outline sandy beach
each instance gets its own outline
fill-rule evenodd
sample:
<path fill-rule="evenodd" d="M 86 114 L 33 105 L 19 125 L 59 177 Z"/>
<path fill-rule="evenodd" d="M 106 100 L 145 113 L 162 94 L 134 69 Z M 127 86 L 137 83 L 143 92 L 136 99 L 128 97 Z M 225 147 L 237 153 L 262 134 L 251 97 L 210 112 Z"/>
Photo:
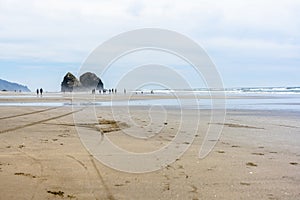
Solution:
<path fill-rule="evenodd" d="M 200 110 L 199 129 L 195 138 L 189 149 L 178 159 L 173 163 L 153 172 L 136 174 L 123 172 L 111 168 L 100 162 L 91 155 L 83 145 L 75 126 L 74 113 L 79 113 L 84 111 L 68 106 L 0 106 L 0 195 L 1 199 L 195 199 L 300 199 L 300 135 L 299 112 L 272 110 L 227 110 L 225 122 L 212 124 L 216 126 L 224 126 L 221 136 L 210 154 L 202 160 L 197 157 L 207 129 L 210 124 L 210 110 Z M 148 107 L 136 106 L 131 107 L 130 117 L 136 124 L 121 117 L 127 108 L 123 106 L 119 106 L 115 115 L 120 116 L 116 122 L 110 107 L 95 107 L 95 113 L 101 127 L 94 125 L 82 126 L 83 129 L 102 132 L 114 142 L 123 148 L 137 153 L 153 151 L 169 143 L 175 136 L 180 124 L 180 113 L 177 108 L 167 108 L 168 118 L 161 118 L 160 110 L 153 110 L 154 121 L 148 117 Z M 40 99 L 29 97 L 14 98 L 10 97 L 0 99 L 1 102 L 68 102 L 71 98 L 69 94 L 63 97 L 55 96 Z M 142 140 L 130 137 L 122 132 L 127 130 L 133 132 L 141 132 L 150 133 L 159 130 L 159 133 L 149 140 Z M 194 110 L 186 110 L 188 121 L 195 124 Z M 195 131 L 187 126 L 182 130 L 187 133 Z M 109 101 L 108 97 L 100 96 L 98 100 Z M 151 98 L 167 98 L 159 95 Z M 135 97 L 141 99 L 150 97 Z M 125 98 L 120 96 L 120 100 Z"/>
<path fill-rule="evenodd" d="M 38 1 L 34 0 L 0 0 L 0 186 L 0 200 L 213 200 L 300 200 L 300 11 L 300 0 L 275 1 L 223 0 L 202 1 L 196 0 L 183 1 L 117 0 L 112 1 L 86 0 Z"/>

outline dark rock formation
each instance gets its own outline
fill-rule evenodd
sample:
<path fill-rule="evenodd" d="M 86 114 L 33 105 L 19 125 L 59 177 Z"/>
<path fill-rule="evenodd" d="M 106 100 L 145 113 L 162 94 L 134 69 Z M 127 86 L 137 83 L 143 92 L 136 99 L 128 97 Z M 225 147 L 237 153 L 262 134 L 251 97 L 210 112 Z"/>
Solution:
<path fill-rule="evenodd" d="M 17 83 L 9 82 L 5 80 L 0 79 L 0 90 L 3 91 L 15 91 L 30 92 L 30 91 L 27 86 L 21 85 Z"/>
<path fill-rule="evenodd" d="M 101 90 L 103 89 L 103 83 L 100 78 L 95 75 L 94 73 L 88 72 L 80 76 L 80 81 L 72 74 L 69 71 L 65 76 L 62 83 L 61 84 L 61 91 L 63 92 L 82 91 L 90 91 L 94 89 Z"/>
<path fill-rule="evenodd" d="M 61 91 L 64 92 L 71 92 L 75 90 L 79 87 L 80 87 L 80 82 L 78 80 L 72 73 L 68 72 L 64 77 L 63 82 L 61 84 Z"/>
<path fill-rule="evenodd" d="M 95 75 L 94 73 L 88 72 L 80 76 L 81 89 L 82 88 L 84 90 L 90 90 L 94 89 L 98 90 L 103 89 L 103 84 L 100 78 Z"/>

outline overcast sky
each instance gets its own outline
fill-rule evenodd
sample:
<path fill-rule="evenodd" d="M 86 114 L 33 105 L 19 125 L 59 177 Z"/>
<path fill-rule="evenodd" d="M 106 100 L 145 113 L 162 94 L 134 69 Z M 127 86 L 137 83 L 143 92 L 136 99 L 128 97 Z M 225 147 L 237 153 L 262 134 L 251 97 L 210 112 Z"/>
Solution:
<path fill-rule="evenodd" d="M 100 44 L 118 34 L 135 29 L 150 27 L 168 29 L 185 35 L 195 41 L 204 48 L 215 64 L 223 80 L 225 87 L 266 86 L 300 86 L 300 60 L 300 1 L 294 0 L 247 0 L 226 0 L 222 1 L 204 0 L 172 0 L 168 1 L 124 0 L 45 0 L 41 1 L 37 0 L 0 0 L 0 78 L 28 85 L 31 90 L 41 87 L 48 91 L 59 91 L 62 78 L 68 71 L 77 74 L 82 64 L 91 52 Z M 102 77 L 108 88 L 114 86 L 109 77 Z M 197 88 L 197 80 L 193 86 Z"/>

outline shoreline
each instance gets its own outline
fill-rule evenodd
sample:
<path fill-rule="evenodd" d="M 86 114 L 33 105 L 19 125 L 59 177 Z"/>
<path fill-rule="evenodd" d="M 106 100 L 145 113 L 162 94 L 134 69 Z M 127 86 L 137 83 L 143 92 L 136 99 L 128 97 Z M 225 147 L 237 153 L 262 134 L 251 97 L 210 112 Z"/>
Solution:
<path fill-rule="evenodd" d="M 89 93 L 72 93 L 68 94 L 58 93 L 45 93 L 42 98 L 31 94 L 27 95 L 13 95 L 13 93 L 7 93 L 10 95 L 0 95 L 0 107 L 6 106 L 31 107 L 31 106 L 36 107 L 40 106 L 43 107 L 53 107 L 64 106 L 69 107 L 86 106 L 88 105 L 97 107 L 126 106 L 143 106 L 145 107 L 155 105 L 160 105 L 166 108 L 181 109 L 188 109 L 207 110 L 212 109 L 216 110 L 220 109 L 233 110 L 241 110 L 272 111 L 296 113 L 300 111 L 300 95 L 252 95 L 232 95 L 223 97 L 219 96 L 212 96 L 189 94 L 175 96 L 168 94 L 161 95 L 155 94 L 147 94 L 141 95 L 131 94 L 105 94 L 107 95 L 99 94 L 94 95 Z M 215 103 L 213 107 L 212 100 Z"/>

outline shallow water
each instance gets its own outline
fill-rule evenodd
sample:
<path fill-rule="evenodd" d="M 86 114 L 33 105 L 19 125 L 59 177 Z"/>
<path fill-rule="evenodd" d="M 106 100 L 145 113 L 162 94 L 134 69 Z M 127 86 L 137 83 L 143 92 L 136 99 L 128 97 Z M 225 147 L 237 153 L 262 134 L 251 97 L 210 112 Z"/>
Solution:
<path fill-rule="evenodd" d="M 144 100 L 137 100 L 123 101 L 125 100 L 109 102 L 111 101 L 94 101 L 92 100 L 84 102 L 73 102 L 73 105 L 69 102 L 4 102 L 0 103 L 0 106 L 19 106 L 40 107 L 42 106 L 47 107 L 70 106 L 106 106 L 104 107 L 113 106 L 159 106 L 176 108 L 193 109 L 212 109 L 212 103 L 211 99 L 181 99 L 146 99 Z M 274 110 L 283 110 L 300 111 L 300 95 L 272 95 L 264 96 L 260 95 L 255 97 L 248 97 L 244 95 L 233 99 L 232 98 L 226 99 L 226 109 L 233 109 Z M 214 109 L 219 106 L 218 104 Z"/>

